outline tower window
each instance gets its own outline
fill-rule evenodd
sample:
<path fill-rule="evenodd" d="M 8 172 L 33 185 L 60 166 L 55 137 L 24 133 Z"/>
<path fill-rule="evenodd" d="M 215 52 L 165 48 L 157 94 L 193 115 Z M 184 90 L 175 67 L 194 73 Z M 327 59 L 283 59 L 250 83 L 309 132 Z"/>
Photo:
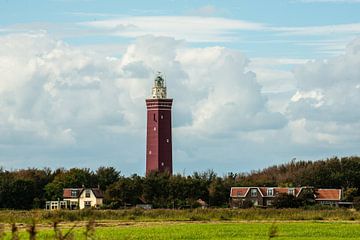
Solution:
<path fill-rule="evenodd" d="M 169 139 L 167 137 L 166 142 L 169 143 Z"/>
<path fill-rule="evenodd" d="M 156 127 L 154 127 L 154 131 L 156 131 Z"/>
<path fill-rule="evenodd" d="M 161 166 L 164 166 L 164 162 L 161 162 Z"/>
<path fill-rule="evenodd" d="M 149 155 L 153 154 L 152 153 L 151 149 L 149 152 Z"/>
<path fill-rule="evenodd" d="M 164 118 L 162 114 L 161 117 L 162 120 Z"/>

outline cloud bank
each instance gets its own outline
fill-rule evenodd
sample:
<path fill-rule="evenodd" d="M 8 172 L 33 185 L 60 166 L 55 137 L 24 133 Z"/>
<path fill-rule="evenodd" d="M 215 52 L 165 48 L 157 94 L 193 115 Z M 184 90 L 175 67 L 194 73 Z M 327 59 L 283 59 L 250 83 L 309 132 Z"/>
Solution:
<path fill-rule="evenodd" d="M 105 57 L 97 52 L 69 45 L 62 41 L 54 39 L 45 34 L 12 34 L 0 37 L 0 148 L 3 154 L 0 158 L 0 165 L 9 168 L 32 166 L 95 167 L 102 165 L 112 165 L 127 173 L 137 172 L 143 175 L 144 169 L 145 135 L 145 98 L 149 97 L 155 71 L 162 71 L 166 75 L 169 96 L 174 98 L 174 151 L 175 171 L 180 172 L 191 164 L 189 171 L 213 168 L 219 171 L 243 171 L 290 159 L 294 156 L 313 157 L 340 153 L 355 154 L 360 140 L 359 124 L 360 81 L 360 41 L 356 40 L 349 44 L 345 54 L 325 61 L 297 62 L 298 67 L 285 75 L 296 81 L 296 88 L 284 88 L 292 94 L 282 99 L 281 109 L 273 105 L 270 109 L 268 96 L 264 94 L 256 74 L 266 81 L 266 73 L 249 71 L 249 59 L 239 51 L 222 47 L 190 47 L 187 42 L 169 37 L 157 37 L 150 35 L 139 37 L 126 47 L 119 58 Z M 270 85 L 276 93 L 276 81 Z M 285 76 L 278 84 L 284 84 Z M 258 59 L 258 66 L 262 64 Z"/>

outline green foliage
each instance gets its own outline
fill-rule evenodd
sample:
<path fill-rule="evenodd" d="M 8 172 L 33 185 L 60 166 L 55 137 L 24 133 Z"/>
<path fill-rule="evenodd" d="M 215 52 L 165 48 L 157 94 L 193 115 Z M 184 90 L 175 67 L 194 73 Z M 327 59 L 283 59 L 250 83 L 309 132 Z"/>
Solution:
<path fill-rule="evenodd" d="M 107 187 L 114 183 L 118 181 L 120 177 L 120 172 L 118 171 L 116 171 L 116 169 L 112 167 L 99 167 L 96 171 L 97 184 L 99 185 L 101 190 L 106 191 Z"/>
<path fill-rule="evenodd" d="M 105 193 L 105 206 L 113 209 L 133 206 L 139 203 L 151 204 L 155 208 L 161 208 L 190 209 L 199 207 L 199 200 L 204 201 L 211 207 L 228 207 L 230 187 L 235 186 L 312 186 L 316 188 L 344 188 L 345 200 L 350 201 L 360 195 L 360 157 L 353 157 L 333 158 L 317 161 L 292 161 L 288 163 L 269 167 L 265 169 L 248 173 L 230 173 L 221 177 L 211 170 L 203 172 L 196 172 L 188 176 L 163 174 L 154 172 L 145 177 L 136 175 L 128 176 L 121 176 L 119 171 L 112 167 L 101 167 L 94 171 L 85 168 L 59 169 L 52 171 L 48 169 L 28 169 L 9 171 L 0 168 L 0 209 L 20 209 L 43 208 L 46 200 L 55 200 L 62 199 L 63 188 L 82 187 L 100 187 Z M 313 195 L 304 192 L 299 198 L 297 204 L 302 206 L 314 204 Z M 245 204 L 245 208 L 251 205 Z"/>
<path fill-rule="evenodd" d="M 294 195 L 290 195 L 285 193 L 281 193 L 274 198 L 273 202 L 273 206 L 276 208 L 296 208 L 300 206 L 299 202 L 298 201 Z"/>
<path fill-rule="evenodd" d="M 250 199 L 246 199 L 243 201 L 242 202 L 240 206 L 241 208 L 245 208 L 244 209 L 253 207 L 253 203 Z"/>
<path fill-rule="evenodd" d="M 353 204 L 355 209 L 358 211 L 360 211 L 360 197 L 355 197 L 353 200 Z"/>

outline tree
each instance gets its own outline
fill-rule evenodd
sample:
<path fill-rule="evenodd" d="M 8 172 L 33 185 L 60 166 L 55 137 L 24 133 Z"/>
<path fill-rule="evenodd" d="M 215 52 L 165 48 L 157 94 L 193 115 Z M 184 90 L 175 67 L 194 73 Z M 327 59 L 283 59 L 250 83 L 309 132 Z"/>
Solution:
<path fill-rule="evenodd" d="M 116 171 L 116 169 L 112 167 L 99 167 L 96 172 L 96 176 L 98 184 L 99 185 L 101 190 L 106 191 L 107 187 L 114 183 L 118 181 L 120 177 L 120 172 L 118 171 Z"/>
<path fill-rule="evenodd" d="M 106 193 L 105 192 L 106 201 L 115 207 L 118 207 L 137 204 L 139 201 L 139 197 L 141 196 L 142 190 L 141 186 L 138 184 L 136 175 L 133 175 L 132 178 L 122 177 L 119 180 L 108 187 Z"/>
<path fill-rule="evenodd" d="M 55 200 L 62 199 L 63 192 L 63 188 L 74 188 L 89 187 L 93 187 L 97 186 L 96 177 L 93 172 L 86 168 L 82 169 L 77 168 L 73 168 L 67 171 L 62 169 L 57 171 L 57 173 L 53 181 L 49 183 L 45 186 L 46 196 L 48 200 Z"/>

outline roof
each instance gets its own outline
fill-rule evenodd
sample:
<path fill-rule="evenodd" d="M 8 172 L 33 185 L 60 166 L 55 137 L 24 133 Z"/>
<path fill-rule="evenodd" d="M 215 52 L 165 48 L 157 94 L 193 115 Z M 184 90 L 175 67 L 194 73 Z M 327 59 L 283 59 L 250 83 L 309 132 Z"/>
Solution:
<path fill-rule="evenodd" d="M 92 191 L 96 198 L 104 198 L 104 196 L 102 192 L 99 188 L 64 188 L 63 191 L 63 198 L 79 198 L 83 191 L 86 190 L 90 189 Z M 76 191 L 76 195 L 72 195 L 73 190 L 74 191 Z"/>
<path fill-rule="evenodd" d="M 260 193 L 262 197 L 273 197 L 277 194 L 281 194 L 284 193 L 288 194 L 290 189 L 293 189 L 294 191 L 295 196 L 298 197 L 303 189 L 306 189 L 310 187 L 299 187 L 295 188 L 283 187 L 231 187 L 230 193 L 230 197 L 246 197 L 250 189 L 257 189 Z M 337 201 L 341 200 L 341 189 L 317 189 L 316 192 L 316 197 L 315 199 L 319 201 L 322 200 Z M 268 195 L 268 189 L 273 189 L 273 195 Z"/>
<path fill-rule="evenodd" d="M 98 188 L 91 188 L 91 189 L 93 192 L 96 198 L 104 198 L 103 192 Z"/>
<path fill-rule="evenodd" d="M 242 197 L 246 196 L 247 191 L 248 193 L 249 187 L 231 187 L 230 196 L 233 197 Z"/>
<path fill-rule="evenodd" d="M 230 193 L 230 197 L 245 197 L 250 189 L 257 189 L 260 193 L 262 197 L 274 197 L 276 194 L 287 193 L 285 194 L 289 193 L 290 188 L 291 189 L 295 190 L 294 191 L 295 196 L 298 196 L 302 190 L 303 189 L 307 187 L 288 188 L 290 187 L 232 187 Z M 268 195 L 268 189 L 273 189 L 273 195 Z"/>
<path fill-rule="evenodd" d="M 83 190 L 83 188 L 64 188 L 63 191 L 63 198 L 78 198 Z M 76 191 L 76 196 L 74 195 L 72 195 L 73 190 L 74 191 Z"/>
<path fill-rule="evenodd" d="M 328 200 L 337 201 L 341 200 L 341 189 L 317 189 L 315 193 L 316 193 L 316 200 L 320 201 L 323 200 Z"/>

